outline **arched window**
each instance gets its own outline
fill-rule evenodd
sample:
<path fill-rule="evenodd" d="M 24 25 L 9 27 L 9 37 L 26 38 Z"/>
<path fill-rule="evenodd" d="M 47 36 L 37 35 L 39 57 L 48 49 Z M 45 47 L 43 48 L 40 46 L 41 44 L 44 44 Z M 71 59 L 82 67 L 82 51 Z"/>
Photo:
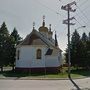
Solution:
<path fill-rule="evenodd" d="M 41 55 L 42 55 L 41 49 L 37 49 L 36 56 L 37 59 L 41 59 Z"/>

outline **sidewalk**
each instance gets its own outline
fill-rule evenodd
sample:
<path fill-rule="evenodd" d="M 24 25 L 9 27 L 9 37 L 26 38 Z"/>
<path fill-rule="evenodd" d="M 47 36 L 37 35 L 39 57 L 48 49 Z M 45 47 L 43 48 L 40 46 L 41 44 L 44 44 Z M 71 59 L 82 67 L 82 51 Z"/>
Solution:
<path fill-rule="evenodd" d="M 77 90 L 74 85 L 69 81 L 71 80 L 12 80 L 6 79 L 8 80 L 4 79 L 6 80 L 0 80 L 0 90 Z M 90 78 L 86 78 L 82 79 L 76 79 L 74 80 L 77 85 L 82 89 L 80 90 L 90 90 Z"/>
<path fill-rule="evenodd" d="M 1 76 L 0 74 L 0 79 L 3 80 L 70 80 L 67 78 L 49 78 L 46 76 L 36 77 L 38 76 L 31 76 L 19 77 L 9 77 Z M 89 78 L 84 76 L 83 77 L 73 78 L 71 78 L 75 80 L 76 79 L 80 79 Z"/>

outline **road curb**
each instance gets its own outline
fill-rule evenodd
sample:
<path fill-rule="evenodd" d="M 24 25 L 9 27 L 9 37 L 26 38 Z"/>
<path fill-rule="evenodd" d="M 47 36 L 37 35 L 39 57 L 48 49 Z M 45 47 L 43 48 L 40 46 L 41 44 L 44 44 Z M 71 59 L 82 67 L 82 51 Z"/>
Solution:
<path fill-rule="evenodd" d="M 28 77 L 3 77 L 5 78 L 0 78 L 0 80 L 69 80 L 69 78 L 40 78 L 30 77 L 32 78 Z M 90 77 L 82 77 L 78 78 L 72 78 L 73 80 L 80 79 L 90 78 Z"/>

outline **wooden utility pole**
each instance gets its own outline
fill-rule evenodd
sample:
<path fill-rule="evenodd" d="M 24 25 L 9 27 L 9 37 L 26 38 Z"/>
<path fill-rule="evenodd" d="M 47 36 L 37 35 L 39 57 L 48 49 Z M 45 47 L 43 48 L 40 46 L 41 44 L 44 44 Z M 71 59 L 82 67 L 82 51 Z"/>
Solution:
<path fill-rule="evenodd" d="M 68 66 L 69 64 L 68 69 L 68 77 L 70 77 L 70 70 L 71 62 L 70 64 L 71 59 L 70 52 L 70 18 L 69 20 L 70 16 L 70 8 L 69 10 L 70 7 L 68 3 Z"/>
<path fill-rule="evenodd" d="M 70 20 L 74 19 L 76 18 L 72 17 L 70 18 L 70 12 L 75 12 L 76 10 L 77 9 L 72 9 L 72 7 L 71 7 L 73 4 L 76 5 L 76 2 L 74 1 L 66 5 L 61 7 L 61 9 L 66 10 L 68 13 L 68 19 L 64 20 L 63 19 L 63 24 L 67 24 L 68 26 L 68 77 L 70 80 L 74 85 L 77 89 L 77 90 L 81 90 L 78 86 L 72 79 L 70 74 L 71 72 L 71 62 L 69 61 L 71 61 L 70 48 L 70 25 L 75 25 L 75 23 L 70 23 Z"/>
<path fill-rule="evenodd" d="M 75 25 L 75 23 L 70 23 L 70 20 L 73 20 L 75 18 L 73 17 L 70 18 L 70 12 L 75 12 L 76 10 L 77 9 L 72 9 L 71 7 L 74 3 L 76 6 L 76 2 L 75 1 L 73 2 L 61 7 L 61 9 L 66 10 L 68 13 L 68 19 L 64 20 L 63 19 L 63 24 L 67 24 L 68 26 L 68 76 L 70 79 L 70 70 L 71 62 L 69 61 L 71 61 L 70 48 L 70 25 Z"/>

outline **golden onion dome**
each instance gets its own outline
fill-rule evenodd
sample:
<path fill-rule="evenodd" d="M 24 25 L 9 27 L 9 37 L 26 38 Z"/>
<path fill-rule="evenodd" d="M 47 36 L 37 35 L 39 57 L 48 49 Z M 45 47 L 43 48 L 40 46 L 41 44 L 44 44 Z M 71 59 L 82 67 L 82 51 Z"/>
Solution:
<path fill-rule="evenodd" d="M 48 32 L 48 28 L 46 27 L 41 26 L 39 29 L 40 32 Z"/>
<path fill-rule="evenodd" d="M 40 32 L 48 32 L 48 28 L 46 27 L 45 26 L 45 19 L 44 21 L 45 17 L 44 15 L 43 17 L 43 21 L 42 25 L 39 29 Z"/>
<path fill-rule="evenodd" d="M 53 34 L 53 32 L 51 31 L 49 31 L 48 34 Z"/>

